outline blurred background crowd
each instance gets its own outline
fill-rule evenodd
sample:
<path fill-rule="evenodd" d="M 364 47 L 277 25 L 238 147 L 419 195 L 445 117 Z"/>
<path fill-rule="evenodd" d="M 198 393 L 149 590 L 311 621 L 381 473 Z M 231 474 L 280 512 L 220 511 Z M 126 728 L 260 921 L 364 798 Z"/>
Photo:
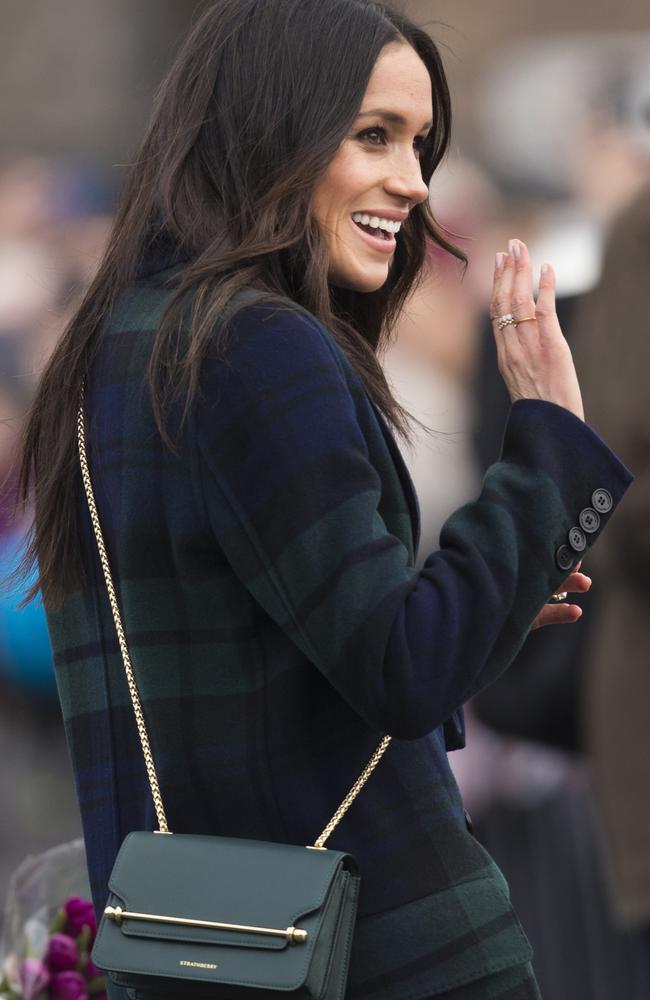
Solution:
<path fill-rule="evenodd" d="M 442 47 L 455 106 L 453 151 L 431 184 L 433 211 L 470 257 L 466 275 L 438 254 L 431 257 L 426 278 L 408 305 L 383 363 L 396 394 L 430 428 L 405 455 L 421 501 L 422 529 L 419 562 L 436 546 L 446 514 L 477 495 L 485 468 L 497 459 L 509 402 L 498 373 L 487 307 L 495 252 L 515 236 L 528 242 L 536 267 L 550 259 L 558 277 L 559 312 L 581 379 L 587 420 L 631 468 L 638 479 L 614 521 L 582 568 L 594 581 L 579 624 L 533 632 L 511 670 L 469 707 L 467 749 L 450 757 L 478 834 L 510 881 L 513 900 L 535 949 L 537 974 L 546 1000 L 647 1000 L 650 995 L 650 392 L 650 19 L 647 0 L 545 0 L 405 0 L 402 9 L 426 25 Z M 16 449 L 23 418 L 44 363 L 91 276 L 102 251 L 128 160 L 142 134 L 153 92 L 185 30 L 206 4 L 184 0 L 30 0 L 3 0 L 0 45 L 0 475 L 0 577 L 5 578 L 19 556 L 29 514 L 12 520 Z M 19 592 L 0 592 L 0 912 L 10 873 L 25 856 L 81 834 L 42 611 L 36 602 L 18 611 Z"/>

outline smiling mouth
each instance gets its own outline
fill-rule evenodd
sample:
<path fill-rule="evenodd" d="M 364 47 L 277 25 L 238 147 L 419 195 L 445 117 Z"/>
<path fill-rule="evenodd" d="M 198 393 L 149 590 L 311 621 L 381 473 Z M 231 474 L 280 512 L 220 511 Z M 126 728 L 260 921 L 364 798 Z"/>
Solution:
<path fill-rule="evenodd" d="M 365 225 L 352 219 L 355 225 L 369 236 L 386 240 L 390 240 L 394 239 L 394 234 L 389 233 L 385 230 L 377 227 L 372 227 L 369 225 Z"/>
<path fill-rule="evenodd" d="M 397 248 L 396 234 L 372 227 L 350 217 L 350 221 L 353 225 L 365 245 L 374 253 L 384 256 L 392 256 L 395 252 Z"/>

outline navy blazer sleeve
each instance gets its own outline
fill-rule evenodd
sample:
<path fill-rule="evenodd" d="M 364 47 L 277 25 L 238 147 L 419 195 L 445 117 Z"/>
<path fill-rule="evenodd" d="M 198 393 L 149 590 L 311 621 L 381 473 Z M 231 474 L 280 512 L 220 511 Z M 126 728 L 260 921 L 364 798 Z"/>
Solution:
<path fill-rule="evenodd" d="M 312 316 L 286 308 L 257 305 L 243 310 L 235 319 L 226 363 L 208 357 L 203 370 L 202 399 L 194 416 L 201 458 L 203 500 L 215 536 L 243 585 L 348 703 L 371 727 L 403 739 L 417 738 L 435 728 L 511 663 L 538 612 L 568 573 L 557 565 L 556 554 L 596 489 L 606 489 L 613 499 L 612 511 L 601 518 L 601 530 L 633 478 L 591 428 L 561 406 L 525 399 L 512 405 L 500 461 L 488 469 L 480 496 L 451 515 L 442 529 L 439 550 L 430 554 L 420 572 L 412 568 L 404 543 L 388 530 L 379 512 L 382 482 L 368 455 L 367 428 L 359 421 L 358 398 L 350 387 L 359 380 L 332 336 Z"/>

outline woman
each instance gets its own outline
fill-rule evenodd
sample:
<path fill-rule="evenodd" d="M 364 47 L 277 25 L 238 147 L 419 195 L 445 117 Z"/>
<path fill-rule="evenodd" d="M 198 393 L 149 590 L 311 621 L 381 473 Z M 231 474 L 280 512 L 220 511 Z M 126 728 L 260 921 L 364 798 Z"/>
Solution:
<path fill-rule="evenodd" d="M 429 239 L 455 255 L 427 212 L 427 184 L 449 141 L 449 97 L 438 53 L 429 37 L 403 17 L 361 0 L 219 0 L 195 27 L 158 95 L 152 122 L 130 177 L 107 254 L 87 298 L 49 363 L 36 398 L 25 445 L 23 485 L 33 484 L 37 509 L 34 540 L 84 827 L 94 902 L 102 909 L 112 863 L 126 831 L 153 828 L 153 808 L 79 474 L 75 421 L 81 380 L 85 377 L 90 470 L 172 830 L 312 844 L 386 732 L 396 740 L 328 843 L 357 855 L 363 876 L 348 988 L 350 998 L 536 996 L 528 943 L 512 911 L 504 878 L 469 830 L 445 752 L 463 746 L 462 703 L 506 668 L 532 625 L 576 620 L 574 606 L 544 606 L 555 590 L 588 588 L 566 536 L 597 488 L 616 505 L 632 477 L 584 422 L 577 379 L 553 311 L 553 271 L 545 271 L 536 312 L 527 250 L 518 243 L 498 260 L 494 305 L 503 371 L 515 403 L 506 431 L 503 460 L 491 468 L 479 499 L 451 516 L 421 572 L 414 569 L 419 530 L 417 499 L 388 425 L 404 433 L 407 420 L 391 396 L 376 358 L 402 302 L 418 277 Z M 518 328 L 503 316 L 513 309 L 523 322 Z"/>

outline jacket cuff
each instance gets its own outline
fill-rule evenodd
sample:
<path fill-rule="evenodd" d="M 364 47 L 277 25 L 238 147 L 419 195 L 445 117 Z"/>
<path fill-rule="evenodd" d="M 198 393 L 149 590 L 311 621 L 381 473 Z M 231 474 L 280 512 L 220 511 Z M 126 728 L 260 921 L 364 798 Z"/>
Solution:
<path fill-rule="evenodd" d="M 501 460 L 535 468 L 553 480 L 568 516 L 565 524 L 559 524 L 554 542 L 555 564 L 563 579 L 584 556 L 603 530 L 635 477 L 609 448 L 595 431 L 564 407 L 545 401 L 525 399 L 516 401 L 512 406 L 504 437 Z"/>

